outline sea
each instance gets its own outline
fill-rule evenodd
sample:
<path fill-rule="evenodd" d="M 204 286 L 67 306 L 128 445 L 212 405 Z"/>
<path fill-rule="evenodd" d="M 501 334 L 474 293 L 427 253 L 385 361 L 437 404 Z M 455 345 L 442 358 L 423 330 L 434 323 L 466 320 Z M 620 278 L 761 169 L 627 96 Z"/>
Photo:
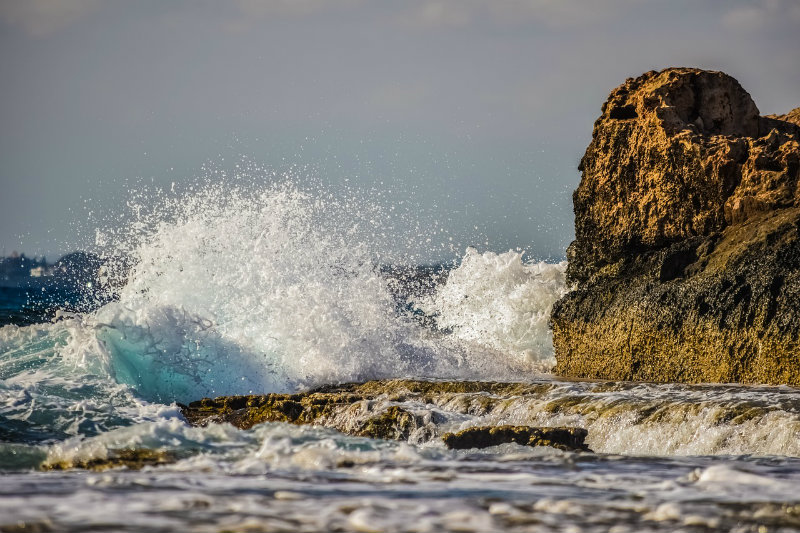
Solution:
<path fill-rule="evenodd" d="M 800 390 L 789 387 L 568 380 L 551 374 L 554 358 L 548 319 L 552 304 L 567 291 L 564 262 L 533 261 L 521 249 L 497 253 L 468 247 L 447 264 L 425 266 L 418 245 L 443 241 L 436 225 L 414 219 L 413 209 L 376 199 L 372 191 L 341 193 L 284 179 L 259 183 L 200 183 L 177 193 L 167 190 L 133 197 L 123 223 L 96 229 L 96 253 L 127 257 L 124 271 L 100 272 L 97 305 L 75 308 L 63 287 L 0 292 L 0 532 L 451 532 L 649 532 L 800 532 Z M 467 391 L 445 402 L 426 395 L 389 395 L 371 400 L 370 411 L 398 404 L 426 423 L 402 442 L 348 436 L 329 427 L 265 423 L 243 431 L 225 423 L 193 428 L 182 416 L 179 404 L 221 395 L 303 391 L 323 385 L 409 377 L 436 382 L 492 381 L 525 383 L 525 388 Z M 440 440 L 444 432 L 497 424 L 585 427 L 590 453 L 506 444 L 482 449 L 450 450 Z M 149 450 L 175 459 L 143 468 L 53 469 L 53 465 L 98 464 L 127 450 Z M 496 408 L 484 409 L 488 397 Z"/>

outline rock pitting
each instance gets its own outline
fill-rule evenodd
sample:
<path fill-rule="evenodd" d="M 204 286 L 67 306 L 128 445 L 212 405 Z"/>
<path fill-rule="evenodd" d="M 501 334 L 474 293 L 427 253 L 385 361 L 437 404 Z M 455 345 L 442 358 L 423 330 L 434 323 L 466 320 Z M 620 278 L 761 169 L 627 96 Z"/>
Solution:
<path fill-rule="evenodd" d="M 576 288 L 555 304 L 551 321 L 557 360 L 556 373 L 572 377 L 662 381 L 800 384 L 800 107 L 785 115 L 761 117 L 755 103 L 735 79 L 723 73 L 684 68 L 672 68 L 630 79 L 612 92 L 593 128 L 593 138 L 580 164 L 583 179 L 574 194 L 576 240 L 568 248 L 568 279 Z"/>

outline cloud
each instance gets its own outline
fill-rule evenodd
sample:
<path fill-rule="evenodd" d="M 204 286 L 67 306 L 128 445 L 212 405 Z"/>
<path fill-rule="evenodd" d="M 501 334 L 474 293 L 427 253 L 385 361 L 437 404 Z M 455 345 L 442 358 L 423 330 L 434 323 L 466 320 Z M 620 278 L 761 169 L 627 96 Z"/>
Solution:
<path fill-rule="evenodd" d="M 589 24 L 612 16 L 621 9 L 640 3 L 644 0 L 610 0 L 601 4 L 593 0 L 421 0 L 407 3 L 412 6 L 402 15 L 403 21 L 411 25 L 421 27 L 463 27 L 486 20 L 504 24 L 513 24 L 537 22 L 554 27 L 562 27 Z"/>
<path fill-rule="evenodd" d="M 349 9 L 362 4 L 364 0 L 233 0 L 230 5 L 234 6 L 235 17 L 227 21 L 224 27 L 227 31 L 236 33 L 251 30 L 257 23 L 266 19 L 307 16 L 321 14 L 343 9 Z"/>
<path fill-rule="evenodd" d="M 800 3 L 795 0 L 762 0 L 745 6 L 739 6 L 732 9 L 725 14 L 722 19 L 723 26 L 729 29 L 744 31 L 758 31 L 772 25 L 785 23 L 796 24 L 800 23 Z"/>
<path fill-rule="evenodd" d="M 461 2 L 454 2 L 447 0 L 440 1 L 426 2 L 421 5 L 414 7 L 408 15 L 408 21 L 415 25 L 434 27 L 447 26 L 454 26 L 459 27 L 469 25 L 477 14 L 477 7 L 474 2 L 467 1 Z"/>
<path fill-rule="evenodd" d="M 235 4 L 240 11 L 246 16 L 262 17 L 280 15 L 306 15 L 338 9 L 351 7 L 360 3 L 360 0 L 235 0 Z"/>
<path fill-rule="evenodd" d="M 0 5 L 0 18 L 8 25 L 20 27 L 33 36 L 43 36 L 68 25 L 103 7 L 103 0 L 1 0 Z"/>

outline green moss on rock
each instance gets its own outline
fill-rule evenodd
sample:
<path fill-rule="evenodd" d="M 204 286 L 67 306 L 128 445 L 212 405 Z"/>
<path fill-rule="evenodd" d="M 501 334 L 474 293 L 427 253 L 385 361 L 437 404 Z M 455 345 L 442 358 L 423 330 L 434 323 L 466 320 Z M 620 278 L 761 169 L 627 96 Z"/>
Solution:
<path fill-rule="evenodd" d="M 387 394 L 397 394 L 403 390 L 413 394 L 433 395 L 452 394 L 484 393 L 496 395 L 510 396 L 526 394 L 543 393 L 552 389 L 555 385 L 548 383 L 520 383 L 477 381 L 435 381 L 400 379 L 367 381 L 361 384 L 350 384 L 336 387 L 336 390 L 347 390 L 355 393 L 373 396 Z"/>
<path fill-rule="evenodd" d="M 411 432 L 421 425 L 418 417 L 412 413 L 398 406 L 393 405 L 373 417 L 367 419 L 356 433 L 358 435 L 373 438 L 389 440 L 407 440 L 411 434 Z"/>
<path fill-rule="evenodd" d="M 286 422 L 298 424 L 314 424 L 334 413 L 338 407 L 345 406 L 361 400 L 363 396 L 342 392 L 313 392 L 298 394 L 276 394 L 241 396 L 226 396 L 213 399 L 206 398 L 181 407 L 184 416 L 192 425 L 205 425 L 211 422 L 227 422 L 241 429 L 248 429 L 262 422 Z"/>

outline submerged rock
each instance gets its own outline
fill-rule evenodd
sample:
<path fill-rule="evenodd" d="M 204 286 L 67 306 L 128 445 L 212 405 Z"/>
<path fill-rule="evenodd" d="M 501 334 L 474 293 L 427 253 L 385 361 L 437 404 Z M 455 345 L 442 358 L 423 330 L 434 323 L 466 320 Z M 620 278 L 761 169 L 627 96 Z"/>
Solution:
<path fill-rule="evenodd" d="M 567 451 L 591 451 L 584 442 L 588 433 L 586 429 L 561 427 L 553 428 L 543 428 L 523 426 L 502 425 L 504 426 L 474 427 L 455 433 L 446 433 L 441 437 L 447 448 L 454 449 L 483 448 L 508 443 L 514 443 L 529 446 L 548 446 Z"/>
<path fill-rule="evenodd" d="M 581 162 L 582 180 L 574 195 L 576 240 L 568 248 L 568 279 L 576 288 L 555 304 L 551 318 L 558 374 L 573 377 L 660 381 L 800 384 L 800 108 L 786 115 L 761 117 L 749 94 L 731 77 L 723 73 L 684 68 L 672 68 L 630 79 L 611 93 L 594 128 L 592 140 Z"/>
<path fill-rule="evenodd" d="M 63 470 L 80 469 L 98 471 L 102 471 L 114 468 L 126 468 L 134 470 L 138 470 L 148 466 L 158 466 L 177 462 L 177 456 L 169 451 L 146 449 L 122 449 L 120 450 L 110 450 L 106 456 L 78 459 L 51 461 L 46 462 L 41 465 L 41 470 Z"/>

